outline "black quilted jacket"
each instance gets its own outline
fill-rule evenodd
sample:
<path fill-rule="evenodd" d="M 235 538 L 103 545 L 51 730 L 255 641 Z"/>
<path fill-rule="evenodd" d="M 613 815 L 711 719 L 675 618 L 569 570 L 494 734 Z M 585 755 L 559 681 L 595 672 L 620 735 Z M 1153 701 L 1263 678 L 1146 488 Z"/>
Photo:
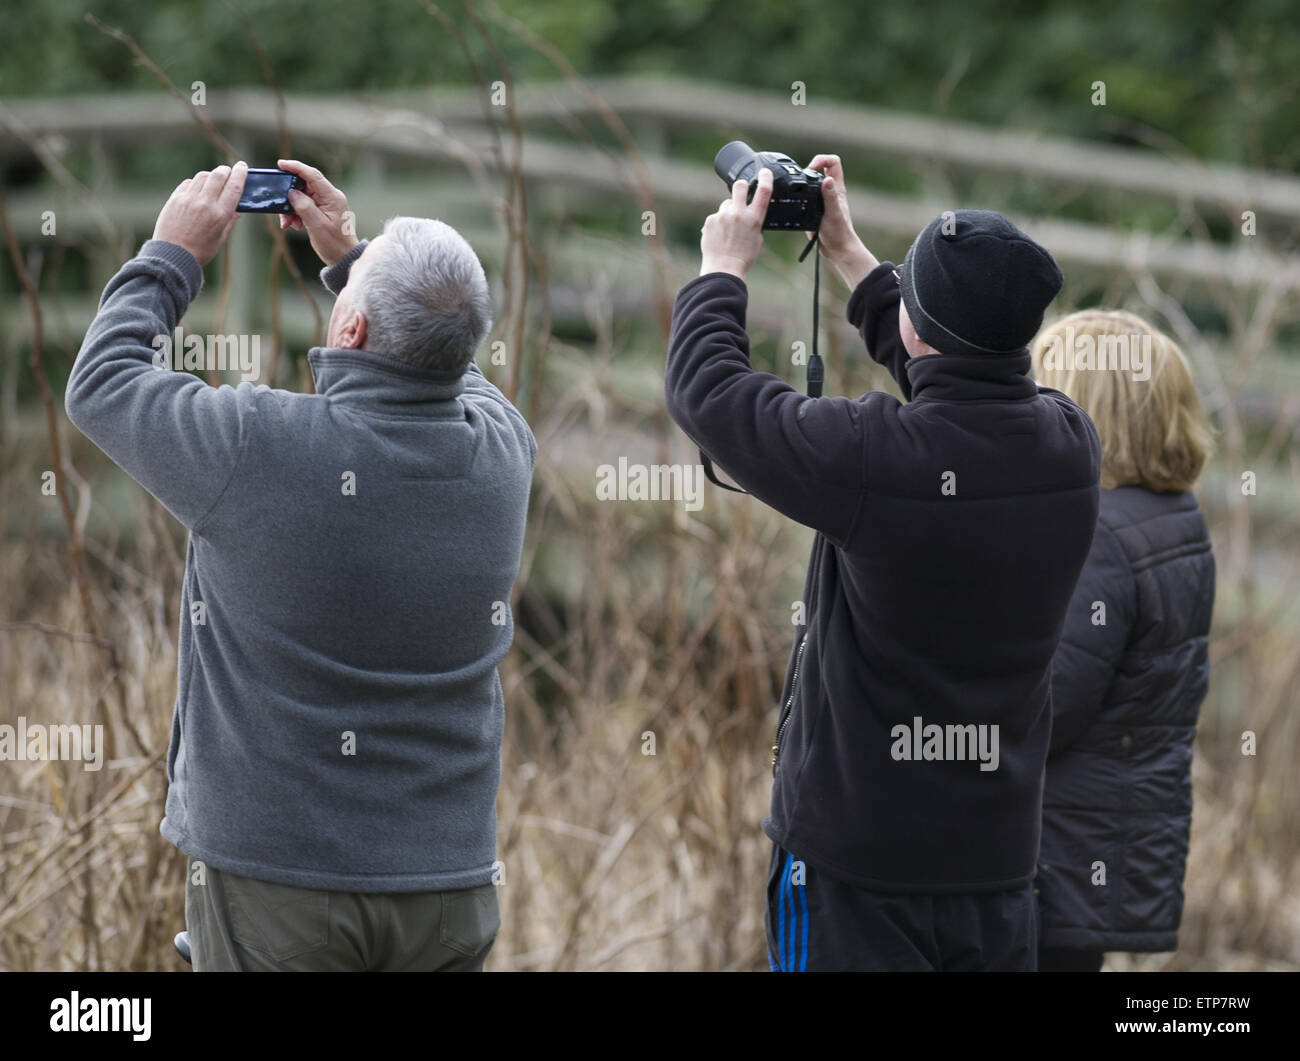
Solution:
<path fill-rule="evenodd" d="M 1215 566 L 1207 529 L 1193 493 L 1157 494 L 1136 486 L 1102 491 L 1099 521 L 1090 554 L 1075 592 L 1052 670 L 1053 728 L 1047 770 L 1037 884 L 1044 947 L 1158 952 L 1175 949 L 1183 902 L 1183 882 L 1192 809 L 1190 770 L 1198 711 L 1207 691 L 1209 668 L 1207 647 L 1215 585 Z"/>

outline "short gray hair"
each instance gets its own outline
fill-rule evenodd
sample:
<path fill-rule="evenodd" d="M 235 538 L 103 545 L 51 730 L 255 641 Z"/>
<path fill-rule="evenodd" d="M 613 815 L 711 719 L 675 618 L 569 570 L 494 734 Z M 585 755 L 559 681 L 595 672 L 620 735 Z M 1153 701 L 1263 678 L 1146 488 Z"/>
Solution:
<path fill-rule="evenodd" d="M 366 348 L 422 369 L 449 376 L 462 375 L 491 327 L 491 300 L 484 270 L 469 243 L 450 226 L 438 220 L 397 216 L 386 221 L 382 232 L 387 238 L 376 261 L 368 263 L 359 280 L 359 289 L 352 293 L 353 303 L 365 316 L 367 329 Z"/>

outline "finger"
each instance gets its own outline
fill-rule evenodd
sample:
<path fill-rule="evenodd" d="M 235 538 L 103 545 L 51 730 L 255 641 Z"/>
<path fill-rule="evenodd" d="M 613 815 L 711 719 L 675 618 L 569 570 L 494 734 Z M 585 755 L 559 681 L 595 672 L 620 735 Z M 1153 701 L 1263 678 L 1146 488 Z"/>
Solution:
<path fill-rule="evenodd" d="M 759 173 L 758 187 L 750 204 L 747 208 L 751 215 L 757 217 L 760 221 L 765 215 L 772 195 L 773 185 L 773 176 L 770 170 L 764 169 Z"/>
<path fill-rule="evenodd" d="M 822 181 L 822 193 L 825 212 L 839 217 L 843 212 L 839 185 L 829 176 Z"/>
<path fill-rule="evenodd" d="M 749 182 L 743 179 L 738 179 L 733 183 L 731 199 L 728 201 L 739 207 L 744 207 L 748 196 Z"/>
<path fill-rule="evenodd" d="M 311 196 L 296 189 L 290 189 L 288 195 L 289 201 L 300 221 L 302 226 L 309 227 L 325 221 L 325 216 Z"/>
<path fill-rule="evenodd" d="M 325 177 L 320 170 L 298 160 L 290 159 L 278 159 L 277 164 L 280 169 L 302 177 L 307 180 L 325 182 Z"/>
<path fill-rule="evenodd" d="M 223 210 L 235 211 L 243 191 L 247 175 L 248 167 L 243 161 L 238 161 L 231 169 L 219 194 L 219 204 Z"/>
<path fill-rule="evenodd" d="M 213 168 L 203 187 L 204 195 L 214 200 L 219 200 L 230 175 L 231 168 L 223 164 Z"/>
<path fill-rule="evenodd" d="M 830 154 L 817 154 L 810 162 L 807 168 L 814 170 L 825 170 L 829 173 L 839 172 L 841 164 L 841 160 L 838 155 Z"/>
<path fill-rule="evenodd" d="M 211 175 L 209 171 L 199 171 L 192 179 L 191 191 L 201 192 Z"/>
<path fill-rule="evenodd" d="M 276 161 L 280 169 L 301 177 L 306 181 L 308 192 L 313 194 L 317 192 L 334 191 L 334 187 L 319 169 L 297 160 L 289 159 L 280 159 Z"/>

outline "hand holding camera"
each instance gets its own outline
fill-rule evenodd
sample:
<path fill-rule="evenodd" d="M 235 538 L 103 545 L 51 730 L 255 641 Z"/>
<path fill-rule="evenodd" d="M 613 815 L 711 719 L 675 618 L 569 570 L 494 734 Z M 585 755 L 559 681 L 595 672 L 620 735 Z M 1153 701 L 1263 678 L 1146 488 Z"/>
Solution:
<path fill-rule="evenodd" d="M 802 232 L 810 239 L 799 261 L 815 246 L 829 260 L 852 290 L 879 264 L 857 235 L 851 220 L 839 156 L 820 153 L 803 169 L 789 156 L 779 152 L 757 152 L 742 141 L 732 141 L 719 150 L 714 161 L 715 173 L 729 185 L 733 194 L 704 223 L 701 242 L 701 275 L 723 271 L 744 280 L 762 248 L 762 231 L 770 229 Z M 812 327 L 812 347 L 807 368 L 807 392 L 810 397 L 821 397 L 825 368 L 817 350 L 819 269 L 814 269 Z M 707 456 L 701 451 L 710 480 L 731 490 L 711 473 Z"/>
<path fill-rule="evenodd" d="M 734 190 L 737 181 L 744 181 L 748 188 L 745 204 L 752 208 L 762 179 L 770 181 L 771 189 L 761 214 L 760 230 L 802 231 L 810 239 L 816 234 L 820 251 L 853 290 L 879 263 L 853 230 L 840 157 L 832 154 L 819 154 L 803 169 L 783 152 L 756 151 L 743 141 L 732 141 L 719 150 L 714 161 L 715 172 Z M 757 247 L 748 261 L 741 255 L 731 269 L 717 259 L 705 262 L 702 271 L 727 271 L 743 277 L 757 255 Z"/>
<path fill-rule="evenodd" d="M 202 171 L 181 182 L 171 195 L 160 213 L 156 223 L 153 238 L 178 245 L 189 251 L 203 266 L 211 261 L 224 243 L 237 217 L 237 206 L 240 200 L 248 170 L 247 164 L 241 161 L 232 166 L 221 165 L 210 171 Z"/>
<path fill-rule="evenodd" d="M 734 183 L 731 197 L 723 202 L 717 211 L 707 218 L 702 229 L 701 250 L 702 254 L 701 275 L 713 272 L 726 272 L 743 280 L 761 251 L 763 222 L 772 193 L 773 181 L 771 171 L 764 170 L 760 174 L 753 189 L 745 179 L 737 179 Z"/>
<path fill-rule="evenodd" d="M 823 171 L 821 190 L 823 213 L 818 231 L 820 251 L 836 270 L 851 290 L 855 290 L 858 285 L 879 263 L 855 232 L 851 218 L 841 161 L 838 155 L 818 154 L 808 165 L 808 170 Z"/>
<path fill-rule="evenodd" d="M 801 169 L 789 156 L 779 152 L 756 152 L 743 141 L 732 141 L 719 150 L 714 161 L 715 173 L 732 188 L 738 179 L 748 182 L 750 199 L 754 197 L 757 179 L 767 172 L 772 182 L 773 190 L 762 220 L 762 229 L 817 231 L 823 212 L 821 186 L 823 177 L 811 168 Z"/>
<path fill-rule="evenodd" d="M 294 189 L 288 190 L 288 200 L 293 212 L 281 214 L 280 228 L 306 230 L 312 247 L 326 265 L 332 265 L 359 243 L 355 233 L 355 221 L 343 192 L 330 183 L 319 169 L 296 160 L 280 159 L 278 164 L 282 170 L 299 178 L 305 183 L 305 191 Z"/>

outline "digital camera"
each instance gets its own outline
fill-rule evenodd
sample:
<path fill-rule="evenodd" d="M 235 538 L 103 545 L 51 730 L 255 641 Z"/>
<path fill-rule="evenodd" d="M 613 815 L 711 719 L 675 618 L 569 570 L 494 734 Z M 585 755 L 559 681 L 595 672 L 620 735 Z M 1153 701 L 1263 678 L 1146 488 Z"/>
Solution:
<path fill-rule="evenodd" d="M 302 178 L 278 169 L 250 168 L 247 172 L 244 188 L 236 208 L 236 212 L 288 214 L 294 212 L 287 195 L 292 188 L 305 193 L 306 185 Z"/>
<path fill-rule="evenodd" d="M 732 141 L 720 149 L 714 160 L 715 171 L 730 189 L 736 180 L 743 179 L 749 182 L 747 202 L 752 202 L 760 170 L 766 168 L 773 172 L 773 191 L 762 225 L 763 230 L 787 230 L 816 232 L 823 214 L 822 173 L 801 167 L 784 153 L 767 151 L 758 152 L 742 141 Z"/>

